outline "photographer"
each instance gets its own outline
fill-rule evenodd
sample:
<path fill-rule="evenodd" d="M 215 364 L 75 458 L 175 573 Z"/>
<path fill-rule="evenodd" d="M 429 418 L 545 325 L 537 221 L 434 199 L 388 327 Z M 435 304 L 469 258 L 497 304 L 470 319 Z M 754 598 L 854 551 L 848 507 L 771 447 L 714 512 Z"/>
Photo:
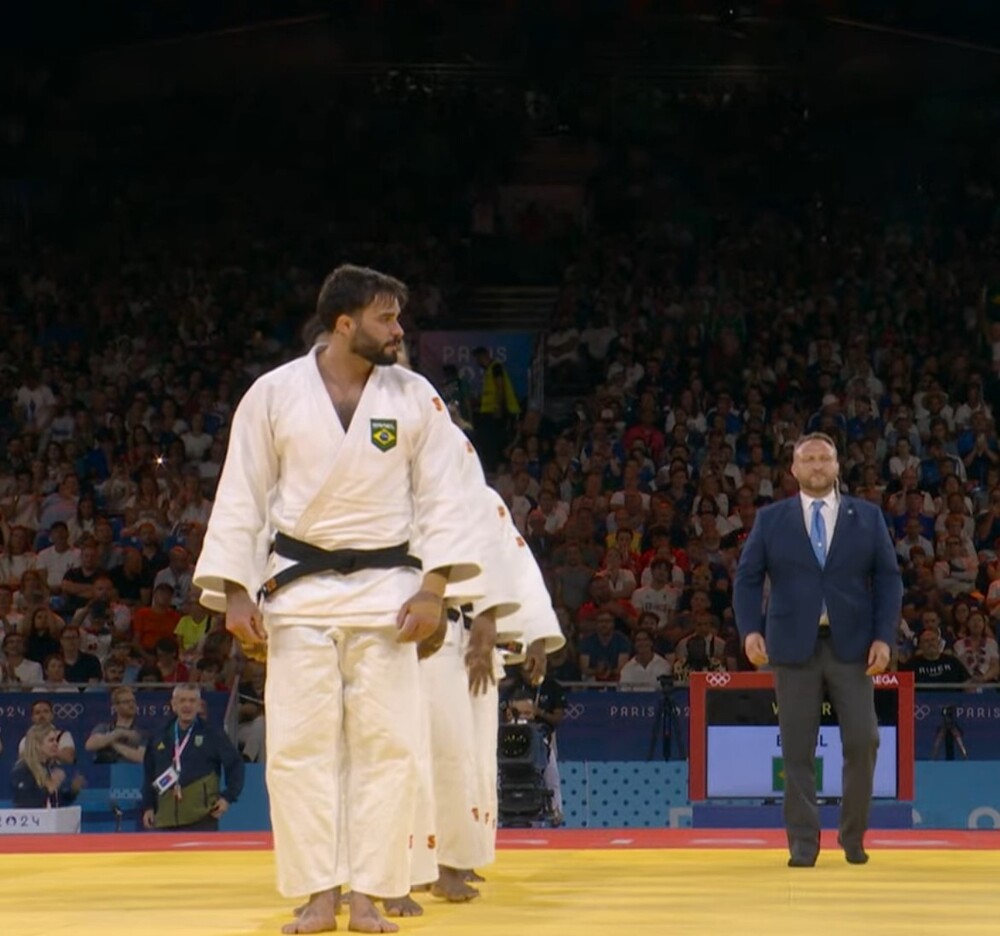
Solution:
<path fill-rule="evenodd" d="M 543 776 L 545 785 L 552 795 L 553 825 L 561 825 L 563 820 L 562 811 L 561 781 L 558 769 L 556 731 L 563 719 L 567 703 L 567 693 L 561 684 L 547 674 L 537 687 L 532 686 L 531 678 L 521 666 L 509 668 L 499 690 L 503 722 L 529 722 L 539 730 L 545 740 L 547 751 L 547 758 Z"/>

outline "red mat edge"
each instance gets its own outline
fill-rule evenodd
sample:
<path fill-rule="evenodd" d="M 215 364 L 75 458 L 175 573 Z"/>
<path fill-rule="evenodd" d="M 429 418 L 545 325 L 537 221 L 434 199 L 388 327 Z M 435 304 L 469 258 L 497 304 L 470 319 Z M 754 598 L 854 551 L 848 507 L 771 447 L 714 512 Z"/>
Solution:
<path fill-rule="evenodd" d="M 786 847 L 784 830 L 764 829 L 686 829 L 504 829 L 498 833 L 498 848 L 512 850 L 564 849 L 680 849 L 701 848 L 782 849 Z M 69 835 L 0 835 L 0 854 L 207 851 L 255 851 L 272 849 L 271 833 L 259 832 L 235 833 L 144 833 L 136 832 Z M 916 829 L 912 830 L 870 830 L 865 841 L 868 849 L 965 850 L 1000 850 L 1000 830 L 969 830 Z M 823 848 L 836 848 L 836 832 L 823 832 Z"/>

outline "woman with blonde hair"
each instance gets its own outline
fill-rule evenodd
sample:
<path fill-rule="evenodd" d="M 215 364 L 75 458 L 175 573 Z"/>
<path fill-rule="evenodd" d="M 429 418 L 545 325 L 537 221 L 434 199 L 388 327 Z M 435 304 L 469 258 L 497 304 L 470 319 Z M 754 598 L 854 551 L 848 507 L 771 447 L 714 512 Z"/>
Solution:
<path fill-rule="evenodd" d="M 78 774 L 69 782 L 59 759 L 59 731 L 49 723 L 35 724 L 26 733 L 23 752 L 12 770 L 11 781 L 13 804 L 15 808 L 50 808 L 67 805 L 73 802 L 84 785 L 84 778 Z"/>

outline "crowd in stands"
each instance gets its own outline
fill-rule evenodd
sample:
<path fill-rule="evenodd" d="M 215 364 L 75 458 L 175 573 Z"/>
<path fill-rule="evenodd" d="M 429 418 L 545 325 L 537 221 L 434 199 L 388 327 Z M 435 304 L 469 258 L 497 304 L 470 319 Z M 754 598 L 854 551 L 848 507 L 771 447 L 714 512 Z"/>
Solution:
<path fill-rule="evenodd" d="M 545 574 L 569 643 L 550 662 L 557 680 L 653 689 L 661 677 L 683 680 L 692 669 L 746 669 L 729 604 L 733 570 L 757 509 L 796 490 L 789 468 L 795 441 L 804 431 L 826 431 L 838 440 L 844 490 L 883 506 L 907 585 L 893 666 L 912 668 L 921 682 L 980 684 L 999 680 L 995 625 L 1000 616 L 1000 454 L 995 421 L 1000 328 L 995 259 L 999 218 L 989 161 L 958 173 L 953 162 L 872 202 L 856 197 L 820 149 L 801 101 L 787 94 L 724 92 L 696 96 L 649 94 L 629 103 L 635 146 L 611 147 L 590 185 L 588 224 L 567 232 L 563 221 L 502 232 L 513 240 L 557 238 L 566 257 L 545 353 L 549 407 L 527 410 L 511 425 L 493 479 Z M 114 157 L 82 168 L 91 186 L 62 193 L 67 222 L 23 229 L 0 276 L 0 683 L 52 695 L 93 683 L 238 685 L 244 755 L 257 757 L 265 673 L 239 659 L 219 617 L 201 607 L 191 577 L 211 509 L 233 409 L 256 375 L 303 350 L 299 332 L 322 276 L 341 258 L 379 265 L 415 285 L 409 327 L 460 320 L 457 266 L 473 205 L 514 156 L 531 121 L 508 90 L 432 96 L 417 88 L 377 86 L 363 107 L 341 112 L 342 99 L 301 120 L 322 140 L 345 124 L 388 162 L 365 174 L 363 145 L 293 165 L 276 142 L 246 164 L 225 162 L 262 131 L 253 106 L 219 117 L 210 107 L 164 122 L 154 114 L 95 124 L 94 150 Z M 195 137 L 212 153 L 179 180 L 168 164 Z M 581 134 L 599 138 L 595 114 L 548 101 Z M 154 154 L 142 173 L 129 164 L 134 152 Z M 409 126 L 421 145 L 398 148 Z"/>

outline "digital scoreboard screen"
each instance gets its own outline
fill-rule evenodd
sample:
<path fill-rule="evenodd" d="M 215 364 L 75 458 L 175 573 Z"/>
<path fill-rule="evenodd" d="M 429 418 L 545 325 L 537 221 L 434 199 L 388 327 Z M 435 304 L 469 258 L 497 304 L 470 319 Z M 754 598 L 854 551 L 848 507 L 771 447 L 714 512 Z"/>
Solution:
<path fill-rule="evenodd" d="M 784 765 L 779 733 L 777 704 L 773 688 L 709 688 L 705 689 L 705 792 L 708 798 L 782 798 L 784 790 Z M 875 701 L 880 741 L 874 780 L 874 798 L 896 799 L 899 791 L 898 756 L 899 695 L 895 692 L 875 691 Z M 831 704 L 824 700 L 821 712 L 821 724 L 815 759 L 817 796 L 839 798 L 842 794 L 842 775 L 843 757 L 836 715 Z"/>

